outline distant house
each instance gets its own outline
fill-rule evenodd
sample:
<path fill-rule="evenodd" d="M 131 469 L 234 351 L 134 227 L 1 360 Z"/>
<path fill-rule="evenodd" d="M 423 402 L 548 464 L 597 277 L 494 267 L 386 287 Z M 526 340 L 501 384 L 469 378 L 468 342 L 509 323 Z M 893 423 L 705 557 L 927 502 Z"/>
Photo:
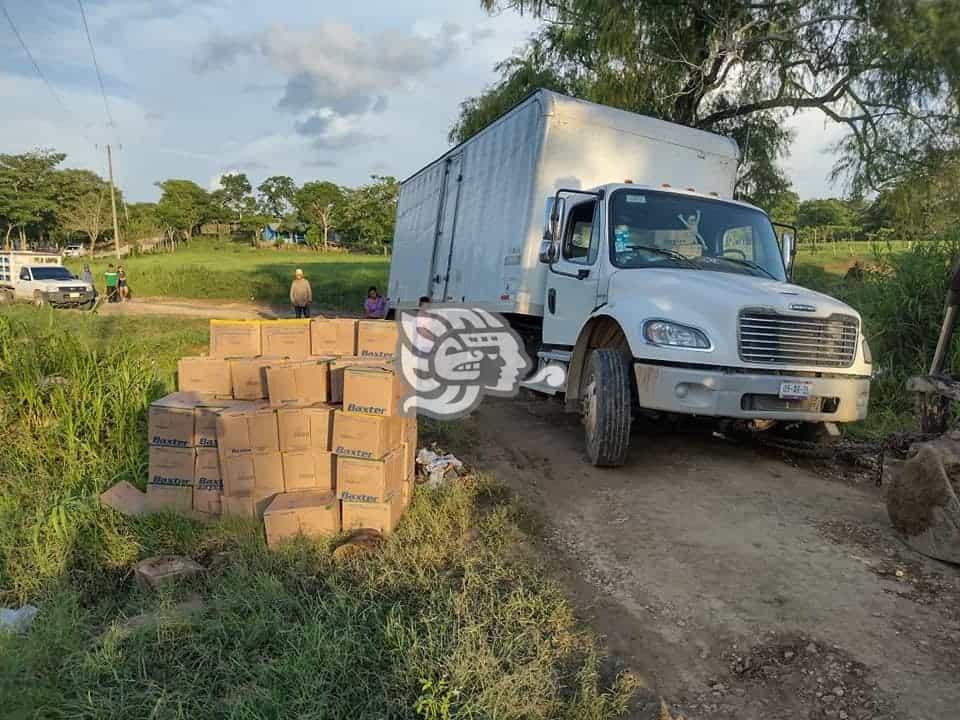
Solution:
<path fill-rule="evenodd" d="M 282 223 L 274 222 L 266 225 L 263 230 L 262 235 L 262 239 L 267 242 L 287 244 L 305 244 L 305 238 L 306 226 L 298 226 L 292 230 L 287 229 L 281 230 Z"/>

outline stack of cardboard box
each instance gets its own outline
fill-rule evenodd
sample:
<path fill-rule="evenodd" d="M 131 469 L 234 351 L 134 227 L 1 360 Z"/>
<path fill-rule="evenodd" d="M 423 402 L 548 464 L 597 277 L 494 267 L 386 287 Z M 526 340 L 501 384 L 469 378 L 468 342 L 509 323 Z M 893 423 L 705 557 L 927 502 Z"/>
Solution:
<path fill-rule="evenodd" d="M 318 536 L 355 528 L 370 528 L 391 533 L 412 495 L 416 447 L 416 418 L 400 416 L 404 389 L 394 362 L 398 339 L 395 322 L 316 318 L 311 321 L 211 321 L 209 356 L 180 359 L 178 391 L 152 404 L 150 412 L 150 472 L 147 495 L 148 508 L 192 511 L 206 516 L 233 515 L 262 518 L 270 546 L 291 535 Z"/>

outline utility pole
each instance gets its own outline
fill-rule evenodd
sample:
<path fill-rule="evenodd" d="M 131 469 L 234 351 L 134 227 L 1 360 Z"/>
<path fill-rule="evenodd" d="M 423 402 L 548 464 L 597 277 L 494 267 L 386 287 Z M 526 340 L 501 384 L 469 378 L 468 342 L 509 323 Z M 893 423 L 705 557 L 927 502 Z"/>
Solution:
<path fill-rule="evenodd" d="M 106 147 L 107 151 L 109 180 L 112 211 L 112 216 L 115 244 L 116 259 L 121 259 L 120 247 L 120 240 L 117 215 L 114 187 L 111 145 L 107 143 Z"/>

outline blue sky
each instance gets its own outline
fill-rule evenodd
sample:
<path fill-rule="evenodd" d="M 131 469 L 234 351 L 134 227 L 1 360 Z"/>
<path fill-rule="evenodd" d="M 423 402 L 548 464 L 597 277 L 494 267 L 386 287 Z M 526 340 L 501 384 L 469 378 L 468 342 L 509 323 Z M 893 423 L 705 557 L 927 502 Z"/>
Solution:
<path fill-rule="evenodd" d="M 447 149 L 447 134 L 462 100 L 477 93 L 496 78 L 493 66 L 526 40 L 535 25 L 511 12 L 494 18 L 481 11 L 479 0 L 397 0 L 264 2 L 216 0 L 86 0 L 85 6 L 115 126 L 108 126 L 76 0 L 5 0 L 7 9 L 48 79 L 70 109 L 62 109 L 39 79 L 4 20 L 0 17 L 0 96 L 5 100 L 0 152 L 20 152 L 38 147 L 53 147 L 68 154 L 67 165 L 105 172 L 104 142 L 115 143 L 115 177 L 130 200 L 155 200 L 155 181 L 179 176 L 212 188 L 221 172 L 244 171 L 254 184 L 273 174 L 289 174 L 299 182 L 320 178 L 355 186 L 375 173 L 405 177 Z M 825 149 L 838 135 L 837 128 L 825 128 L 819 116 L 808 112 L 789 120 L 798 133 L 787 168 L 802 198 L 838 193 L 826 184 L 826 175 L 833 161 Z"/>

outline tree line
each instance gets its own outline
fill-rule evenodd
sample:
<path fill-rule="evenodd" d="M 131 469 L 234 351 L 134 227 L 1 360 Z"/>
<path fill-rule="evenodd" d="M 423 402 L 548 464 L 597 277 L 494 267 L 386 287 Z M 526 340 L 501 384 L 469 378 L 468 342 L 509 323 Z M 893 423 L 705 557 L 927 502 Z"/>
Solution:
<path fill-rule="evenodd" d="M 844 180 L 855 197 L 888 190 L 927 172 L 960 148 L 960 33 L 956 0 L 503 0 L 478 0 L 489 13 L 515 12 L 536 17 L 541 24 L 528 43 L 498 64 L 500 79 L 480 94 L 465 100 L 449 138 L 455 142 L 468 138 L 540 86 L 588 100 L 733 137 L 738 142 L 743 159 L 737 181 L 737 196 L 763 207 L 771 207 L 790 185 L 779 162 L 788 155 L 792 136 L 784 121 L 799 110 L 815 111 L 848 131 L 835 148 L 834 178 Z"/>
<path fill-rule="evenodd" d="M 125 203 L 121 191 L 116 189 L 120 235 L 130 241 L 161 235 L 170 250 L 197 234 L 204 224 L 226 225 L 231 232 L 247 237 L 254 244 L 260 244 L 266 227 L 303 236 L 307 244 L 316 249 L 329 249 L 332 245 L 371 252 L 385 252 L 392 239 L 399 182 L 393 177 L 373 175 L 370 183 L 351 188 L 326 181 L 311 181 L 298 186 L 290 176 L 279 175 L 268 177 L 254 189 L 245 173 L 232 173 L 221 176 L 220 187 L 210 192 L 189 179 L 168 179 L 156 183 L 161 194 L 158 202 Z M 98 244 L 114 241 L 108 183 L 92 171 L 60 167 L 67 156 L 49 149 L 19 154 L 0 154 L 0 225 L 4 249 L 21 248 L 61 247 L 78 241 L 91 250 Z"/>

